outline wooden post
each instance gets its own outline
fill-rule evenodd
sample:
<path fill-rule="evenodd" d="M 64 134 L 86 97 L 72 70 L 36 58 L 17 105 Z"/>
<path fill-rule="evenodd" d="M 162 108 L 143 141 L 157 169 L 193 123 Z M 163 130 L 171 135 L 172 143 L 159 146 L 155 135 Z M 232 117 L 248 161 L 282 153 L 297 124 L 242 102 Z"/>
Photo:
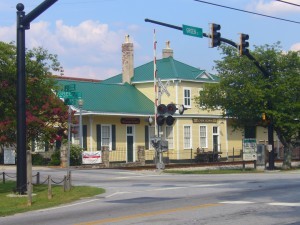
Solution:
<path fill-rule="evenodd" d="M 68 192 L 70 190 L 72 186 L 71 177 L 71 171 L 69 170 L 67 175 L 68 179 Z"/>
<path fill-rule="evenodd" d="M 26 154 L 27 158 L 27 192 L 28 198 L 27 205 L 30 206 L 32 205 L 32 159 L 30 150 L 27 150 L 27 156 Z"/>
<path fill-rule="evenodd" d="M 36 184 L 39 185 L 40 183 L 40 174 L 41 173 L 37 172 L 36 179 Z"/>
<path fill-rule="evenodd" d="M 51 175 L 48 175 L 48 198 L 49 200 L 52 199 L 52 192 L 51 179 Z"/>
<path fill-rule="evenodd" d="M 67 189 L 67 176 L 65 174 L 64 179 L 64 186 L 63 184 L 64 193 Z"/>

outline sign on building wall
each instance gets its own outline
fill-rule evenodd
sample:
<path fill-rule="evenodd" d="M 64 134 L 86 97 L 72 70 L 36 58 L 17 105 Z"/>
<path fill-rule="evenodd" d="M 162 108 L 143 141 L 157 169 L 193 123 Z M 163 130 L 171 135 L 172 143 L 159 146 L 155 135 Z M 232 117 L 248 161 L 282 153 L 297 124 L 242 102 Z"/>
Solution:
<path fill-rule="evenodd" d="M 11 147 L 5 147 L 4 150 L 4 164 L 13 164 L 11 165 L 15 164 L 16 153 L 15 152 L 15 148 Z"/>
<path fill-rule="evenodd" d="M 138 118 L 121 118 L 121 124 L 140 124 L 140 119 Z"/>
<path fill-rule="evenodd" d="M 94 152 L 87 151 L 83 151 L 82 156 L 82 164 L 97 164 L 102 163 L 101 151 L 92 151 Z"/>
<path fill-rule="evenodd" d="M 217 119 L 207 118 L 193 118 L 192 121 L 193 119 L 193 123 L 217 123 Z"/>
<path fill-rule="evenodd" d="M 257 160 L 257 146 L 256 139 L 250 138 L 246 139 L 243 139 L 243 160 L 246 161 L 250 161 Z"/>

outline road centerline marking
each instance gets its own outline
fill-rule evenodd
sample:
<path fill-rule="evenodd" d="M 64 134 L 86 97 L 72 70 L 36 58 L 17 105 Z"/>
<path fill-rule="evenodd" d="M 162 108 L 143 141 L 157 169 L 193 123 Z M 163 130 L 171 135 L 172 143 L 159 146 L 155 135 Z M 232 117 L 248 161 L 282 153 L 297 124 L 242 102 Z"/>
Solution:
<path fill-rule="evenodd" d="M 166 214 L 171 213 L 175 213 L 181 211 L 195 210 L 198 209 L 203 208 L 214 207 L 222 205 L 223 204 L 217 203 L 209 203 L 207 204 L 203 204 L 199 205 L 182 207 L 178 208 L 168 209 L 150 212 L 141 213 L 124 216 L 117 217 L 113 218 L 109 218 L 98 220 L 76 224 L 74 225 L 98 225 L 107 223 L 118 222 L 126 220 L 140 218 L 144 217 L 148 217 Z"/>

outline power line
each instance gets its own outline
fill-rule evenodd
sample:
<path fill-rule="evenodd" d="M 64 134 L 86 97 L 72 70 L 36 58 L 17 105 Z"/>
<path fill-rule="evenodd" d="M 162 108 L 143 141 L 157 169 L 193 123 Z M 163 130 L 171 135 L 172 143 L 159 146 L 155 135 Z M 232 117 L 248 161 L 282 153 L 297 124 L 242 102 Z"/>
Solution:
<path fill-rule="evenodd" d="M 274 0 L 282 3 L 290 4 L 291 5 L 300 7 L 300 5 L 298 4 L 293 3 L 281 0 Z"/>
<path fill-rule="evenodd" d="M 281 18 L 267 15 L 253 12 L 244 10 L 231 7 L 227 6 L 221 5 L 214 3 L 209 2 L 200 0 L 193 0 L 201 3 L 203 3 L 208 4 L 216 6 L 225 8 L 238 11 L 247 13 L 257 15 L 266 17 L 270 18 L 284 21 L 293 23 L 300 24 L 300 22 L 286 19 Z"/>

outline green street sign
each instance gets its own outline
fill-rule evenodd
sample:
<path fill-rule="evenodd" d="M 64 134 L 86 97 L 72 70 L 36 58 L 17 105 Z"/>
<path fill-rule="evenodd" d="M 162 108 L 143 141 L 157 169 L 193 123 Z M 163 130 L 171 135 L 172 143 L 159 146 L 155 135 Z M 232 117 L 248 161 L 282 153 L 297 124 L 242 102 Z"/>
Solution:
<path fill-rule="evenodd" d="M 83 98 L 82 97 L 82 93 L 80 92 L 70 92 L 72 93 L 72 97 L 75 99 Z"/>
<path fill-rule="evenodd" d="M 201 38 L 203 37 L 203 33 L 202 28 L 194 27 L 187 25 L 182 25 L 183 34 L 187 35 Z"/>
<path fill-rule="evenodd" d="M 68 98 L 64 100 L 65 105 L 75 105 L 76 103 L 76 99 L 72 99 Z"/>
<path fill-rule="evenodd" d="M 58 97 L 61 98 L 72 98 L 73 97 L 72 92 L 62 91 L 58 91 L 57 94 Z"/>
<path fill-rule="evenodd" d="M 65 85 L 64 87 L 64 91 L 69 92 L 77 90 L 76 89 L 76 84 L 68 84 L 70 85 Z"/>
<path fill-rule="evenodd" d="M 68 99 L 66 98 L 71 99 L 78 99 L 82 98 L 82 93 L 80 92 L 72 92 L 62 91 L 58 91 L 57 94 L 58 97 L 61 98 Z"/>

